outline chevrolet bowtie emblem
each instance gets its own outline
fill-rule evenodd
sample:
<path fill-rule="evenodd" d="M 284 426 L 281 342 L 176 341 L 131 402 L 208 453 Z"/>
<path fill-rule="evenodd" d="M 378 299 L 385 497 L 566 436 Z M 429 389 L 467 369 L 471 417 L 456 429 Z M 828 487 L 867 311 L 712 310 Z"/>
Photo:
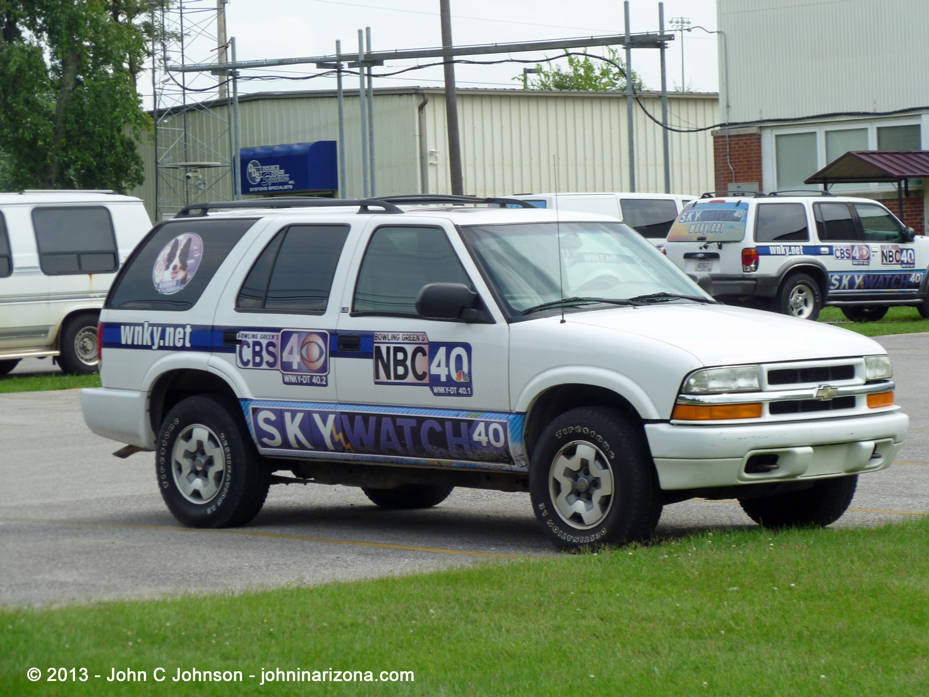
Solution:
<path fill-rule="evenodd" d="M 830 401 L 838 395 L 838 389 L 830 385 L 820 385 L 816 391 L 814 398 L 821 401 Z"/>

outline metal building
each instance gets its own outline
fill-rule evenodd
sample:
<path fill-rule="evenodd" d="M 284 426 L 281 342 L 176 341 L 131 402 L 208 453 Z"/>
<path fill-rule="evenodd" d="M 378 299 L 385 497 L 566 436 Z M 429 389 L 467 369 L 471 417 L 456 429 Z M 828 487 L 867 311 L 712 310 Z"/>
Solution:
<path fill-rule="evenodd" d="M 459 89 L 458 98 L 464 192 L 483 196 L 548 191 L 629 191 L 627 113 L 624 93 Z M 375 194 L 450 193 L 444 92 L 440 88 L 375 89 L 374 94 Z M 339 140 L 338 107 L 335 91 L 258 93 L 239 98 L 240 145 L 244 148 Z M 713 188 L 713 153 L 710 129 L 694 133 L 670 133 L 671 192 L 698 195 Z M 637 106 L 634 119 L 635 136 L 636 189 L 641 192 L 664 192 L 662 128 Z M 360 109 L 357 90 L 344 93 L 346 190 L 333 195 L 350 198 L 363 196 Z M 669 93 L 669 123 L 679 129 L 708 129 L 719 122 L 717 94 Z M 226 101 L 210 104 L 211 118 L 198 108 L 171 118 L 184 118 L 193 140 L 215 143 L 220 152 L 227 140 L 212 131 L 225 121 Z M 222 172 L 206 167 L 187 170 L 187 203 L 204 202 L 205 192 L 213 191 Z M 155 152 L 150 144 L 142 147 L 147 183 L 132 193 L 144 198 L 154 218 Z M 660 122 L 661 94 L 643 92 L 640 103 Z"/>

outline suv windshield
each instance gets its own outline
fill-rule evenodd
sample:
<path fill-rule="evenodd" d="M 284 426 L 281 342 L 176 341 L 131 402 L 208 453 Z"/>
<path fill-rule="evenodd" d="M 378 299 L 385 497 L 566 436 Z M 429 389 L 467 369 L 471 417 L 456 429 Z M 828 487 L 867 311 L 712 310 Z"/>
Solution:
<path fill-rule="evenodd" d="M 695 296 L 701 300 L 708 299 L 701 290 L 642 237 L 625 225 L 593 222 L 553 223 L 462 227 L 462 234 L 499 301 L 511 317 L 550 303 L 560 308 L 562 298 L 577 298 L 579 307 L 592 307 L 597 300 L 617 305 L 642 296 L 681 297 Z"/>

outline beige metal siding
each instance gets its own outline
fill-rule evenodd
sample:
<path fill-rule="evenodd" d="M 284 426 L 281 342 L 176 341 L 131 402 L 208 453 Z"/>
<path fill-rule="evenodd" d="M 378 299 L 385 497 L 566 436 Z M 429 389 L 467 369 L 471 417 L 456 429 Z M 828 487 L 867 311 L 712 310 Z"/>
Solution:
<path fill-rule="evenodd" d="M 719 26 L 726 38 L 720 52 L 720 103 L 725 105 L 727 96 L 726 75 L 729 71 L 728 97 L 731 108 L 730 121 L 739 122 L 778 118 L 792 118 L 840 112 L 886 112 L 929 104 L 929 42 L 925 39 L 929 21 L 928 0 L 807 0 L 787 3 L 782 0 L 717 0 Z"/>
<path fill-rule="evenodd" d="M 621 94 L 516 91 L 499 94 L 480 92 L 458 94 L 464 193 L 484 196 L 557 191 L 630 191 L 626 101 Z M 671 192 L 697 194 L 713 189 L 712 139 L 709 129 L 698 133 L 670 133 Z M 664 178 L 662 130 L 636 105 L 634 113 L 636 173 L 636 191 L 657 193 L 664 192 Z M 445 103 L 440 95 L 428 102 L 427 139 L 430 151 L 439 151 L 430 157 L 429 192 L 449 193 Z M 717 123 L 718 107 L 716 95 L 669 97 L 669 119 L 672 125 L 682 129 L 710 127 Z M 658 121 L 661 117 L 661 96 L 651 94 L 642 96 L 642 104 Z"/>

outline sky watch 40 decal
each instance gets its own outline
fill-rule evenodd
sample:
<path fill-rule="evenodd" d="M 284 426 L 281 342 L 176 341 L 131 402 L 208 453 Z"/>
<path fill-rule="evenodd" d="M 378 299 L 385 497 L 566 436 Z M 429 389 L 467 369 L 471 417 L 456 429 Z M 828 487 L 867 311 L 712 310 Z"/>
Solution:
<path fill-rule="evenodd" d="M 243 369 L 260 370 L 271 370 L 281 372 L 283 384 L 317 386 L 327 386 L 329 370 L 329 333 L 321 330 L 302 330 L 284 329 L 279 332 L 241 331 L 237 333 L 236 366 Z"/>
<path fill-rule="evenodd" d="M 374 332 L 374 383 L 380 385 L 412 385 L 429 387 L 434 395 L 468 397 L 473 395 L 471 376 L 472 355 L 470 344 L 454 342 L 430 342 L 425 332 Z"/>

